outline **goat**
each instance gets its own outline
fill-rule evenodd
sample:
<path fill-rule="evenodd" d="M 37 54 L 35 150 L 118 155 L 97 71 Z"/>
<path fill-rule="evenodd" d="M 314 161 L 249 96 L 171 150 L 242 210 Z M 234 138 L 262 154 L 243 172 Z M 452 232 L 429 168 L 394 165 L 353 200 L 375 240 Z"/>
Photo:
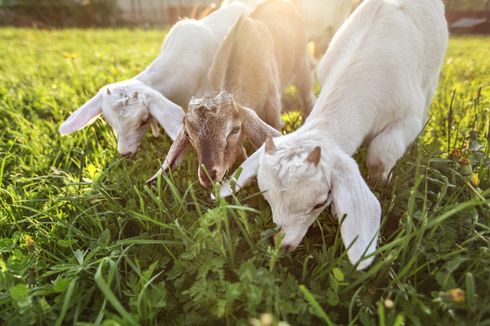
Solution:
<path fill-rule="evenodd" d="M 350 261 L 360 269 L 366 268 L 374 259 L 381 216 L 380 204 L 363 179 L 356 163 L 351 156 L 363 142 L 368 144 L 367 166 L 372 183 L 388 182 L 389 173 L 397 161 L 422 130 L 436 88 L 448 41 L 448 29 L 444 14 L 444 6 L 441 0 L 365 0 L 337 33 L 319 66 L 323 88 L 314 108 L 303 126 L 293 133 L 268 141 L 243 163 L 236 187 L 241 188 L 256 174 L 259 188 L 272 208 L 273 220 L 281 229 L 284 236 L 282 244 L 292 251 L 296 248 L 317 216 L 332 200 L 336 216 L 342 221 L 340 230 Z M 222 185 L 220 196 L 225 197 L 233 193 L 229 181 Z"/>
<path fill-rule="evenodd" d="M 315 45 L 315 56 L 320 57 L 324 54 L 331 40 L 336 32 L 352 12 L 353 6 L 353 0 L 295 0 L 296 3 L 301 10 L 307 23 L 308 37 Z"/>
<path fill-rule="evenodd" d="M 225 6 L 238 2 L 243 4 L 247 6 L 250 10 L 251 11 L 261 3 L 265 0 L 224 0 L 221 4 L 221 6 Z"/>
<path fill-rule="evenodd" d="M 207 80 L 207 72 L 216 52 L 228 31 L 239 16 L 249 10 L 244 4 L 234 3 L 223 7 L 201 20 L 195 20 L 189 19 L 178 22 L 170 31 L 165 40 L 159 55 L 143 72 L 128 80 L 107 85 L 101 88 L 97 94 L 69 117 L 60 127 L 59 132 L 64 135 L 80 130 L 91 123 L 102 114 L 105 119 L 114 130 L 118 140 L 118 151 L 121 156 L 129 158 L 134 156 L 144 135 L 150 126 L 154 135 L 158 136 L 160 124 L 173 141 L 181 130 L 184 113 L 182 107 L 186 107 L 192 95 L 200 94 L 205 95 L 209 90 L 209 84 Z"/>
<path fill-rule="evenodd" d="M 262 144 L 268 134 L 280 135 L 280 133 L 269 127 L 266 123 L 277 129 L 281 128 L 281 92 L 294 78 L 302 100 L 304 112 L 308 112 L 314 100 L 312 89 L 312 76 L 306 50 L 307 41 L 304 22 L 291 3 L 280 0 L 273 0 L 260 5 L 247 17 L 240 18 L 230 31 L 217 53 L 209 73 L 210 83 L 217 92 L 226 91 L 231 93 L 238 106 L 228 96 L 218 96 L 214 98 L 208 98 L 193 101 L 195 109 L 191 109 L 186 113 L 184 127 L 179 136 L 170 149 L 161 171 L 176 167 L 176 163 L 181 161 L 180 157 L 186 152 L 185 148 L 191 145 L 197 150 L 200 166 L 198 174 L 201 185 L 208 187 L 217 181 L 221 181 L 226 172 L 231 168 L 238 157 L 246 158 L 243 143 L 246 135 L 256 147 Z M 200 110 L 200 102 L 206 102 L 213 110 Z M 254 122 L 255 128 L 247 127 L 244 117 Z M 256 135 L 250 132 L 259 130 L 263 131 Z M 258 114 L 252 114 L 251 107 Z M 266 122 L 260 121 L 256 115 Z"/>

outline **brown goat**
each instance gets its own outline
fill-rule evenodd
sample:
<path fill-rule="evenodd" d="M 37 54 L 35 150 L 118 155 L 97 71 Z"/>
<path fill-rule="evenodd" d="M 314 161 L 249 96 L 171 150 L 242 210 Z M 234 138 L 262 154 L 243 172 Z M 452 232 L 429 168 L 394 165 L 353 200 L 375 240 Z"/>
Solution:
<path fill-rule="evenodd" d="M 192 99 L 184 119 L 184 128 L 171 147 L 162 168 L 163 172 L 178 165 L 191 145 L 197 152 L 200 165 L 198 174 L 201 185 L 209 187 L 215 182 L 220 181 L 237 160 L 247 158 L 243 143 L 247 137 L 255 147 L 261 146 L 268 135 L 277 136 L 281 134 L 276 130 L 281 128 L 281 95 L 286 86 L 291 82 L 295 84 L 301 99 L 304 115 L 308 114 L 314 101 L 312 90 L 312 76 L 307 48 L 306 24 L 292 3 L 282 0 L 271 0 L 260 5 L 247 17 L 241 17 L 230 31 L 218 51 L 209 72 L 209 79 L 212 86 L 220 94 L 202 99 Z"/>

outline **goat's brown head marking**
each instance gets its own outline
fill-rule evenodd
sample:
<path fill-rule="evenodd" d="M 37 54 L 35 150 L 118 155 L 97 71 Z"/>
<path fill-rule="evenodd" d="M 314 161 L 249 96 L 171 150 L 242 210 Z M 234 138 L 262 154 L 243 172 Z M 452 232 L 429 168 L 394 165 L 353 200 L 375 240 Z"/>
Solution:
<path fill-rule="evenodd" d="M 237 156 L 243 153 L 242 145 L 244 136 L 242 132 L 242 122 L 240 118 L 239 110 L 234 102 L 233 97 L 228 92 L 224 91 L 216 95 L 198 99 L 192 98 L 184 122 L 186 134 L 189 140 L 196 151 L 200 165 L 199 168 L 199 178 L 200 182 L 203 186 L 210 187 L 213 183 L 222 179 L 226 172 L 230 169 L 237 158 Z"/>

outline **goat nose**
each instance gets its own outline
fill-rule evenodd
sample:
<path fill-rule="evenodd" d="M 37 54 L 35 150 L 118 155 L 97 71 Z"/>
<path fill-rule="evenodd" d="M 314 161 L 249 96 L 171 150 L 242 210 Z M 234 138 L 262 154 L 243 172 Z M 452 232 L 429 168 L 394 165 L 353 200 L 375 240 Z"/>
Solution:
<path fill-rule="evenodd" d="M 218 174 L 217 171 L 219 171 L 215 168 L 208 168 L 204 167 L 199 171 L 200 173 L 201 178 L 207 181 L 211 181 L 212 182 L 216 181 L 217 175 Z"/>
<path fill-rule="evenodd" d="M 216 180 L 217 174 L 217 170 L 213 168 L 208 170 L 204 169 L 206 168 L 201 168 L 199 171 L 199 177 L 201 185 L 207 188 L 211 188 Z"/>

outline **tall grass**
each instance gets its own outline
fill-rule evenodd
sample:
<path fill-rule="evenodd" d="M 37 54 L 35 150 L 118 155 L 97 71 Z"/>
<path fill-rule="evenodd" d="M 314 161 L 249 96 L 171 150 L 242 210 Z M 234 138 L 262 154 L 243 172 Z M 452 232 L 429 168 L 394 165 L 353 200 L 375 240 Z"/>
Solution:
<path fill-rule="evenodd" d="M 164 33 L 159 31 L 89 30 L 40 31 L 27 29 L 0 29 L 0 37 L 0 65 L 0 317 L 5 325 L 52 324 L 160 325 L 165 324 L 259 324 L 271 318 L 295 325 L 310 324 L 420 325 L 447 324 L 490 325 L 490 131 L 490 43 L 488 38 L 453 38 L 426 130 L 394 169 L 391 184 L 376 195 L 383 205 L 382 238 L 375 262 L 369 270 L 359 273 L 349 263 L 338 232 L 338 223 L 327 211 L 322 214 L 296 251 L 288 255 L 272 245 L 273 226 L 270 209 L 253 185 L 231 200 L 214 202 L 196 181 L 197 162 L 191 154 L 177 173 L 159 180 L 157 187 L 148 188 L 143 182 L 155 172 L 169 147 L 169 138 L 147 136 L 135 161 L 118 159 L 114 134 L 102 120 L 70 137 L 60 137 L 56 129 L 67 116 L 106 83 L 126 79 L 141 70 L 156 56 Z M 295 114 L 288 114 L 286 130 L 297 128 Z M 363 167 L 365 152 L 362 148 L 356 158 Z M 292 91 L 287 100 L 295 101 Z"/>

